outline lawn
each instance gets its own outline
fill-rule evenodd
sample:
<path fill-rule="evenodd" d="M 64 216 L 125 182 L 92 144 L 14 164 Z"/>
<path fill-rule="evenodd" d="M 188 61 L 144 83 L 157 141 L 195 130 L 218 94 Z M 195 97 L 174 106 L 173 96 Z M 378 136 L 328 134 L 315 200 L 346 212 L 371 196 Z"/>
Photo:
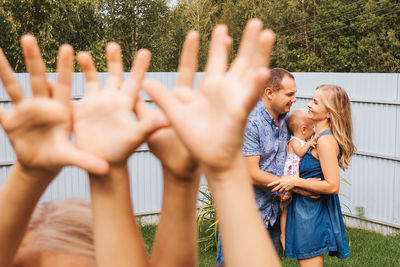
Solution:
<path fill-rule="evenodd" d="M 349 242 L 350 252 L 350 258 L 343 260 L 338 259 L 335 257 L 324 256 L 324 260 L 325 266 L 353 266 L 357 267 L 362 266 L 377 266 L 381 267 L 386 266 L 400 266 L 400 235 L 394 236 L 385 236 L 374 233 L 356 229 L 346 228 L 346 231 Z M 215 266 L 216 250 L 205 252 L 201 251 L 204 246 L 200 245 L 199 248 L 199 262 L 198 266 L 204 267 Z M 152 225 L 148 225 L 141 228 L 148 252 L 151 253 L 151 248 L 156 230 L 156 226 Z M 297 261 L 292 259 L 286 259 L 281 254 L 282 266 L 298 266 Z"/>

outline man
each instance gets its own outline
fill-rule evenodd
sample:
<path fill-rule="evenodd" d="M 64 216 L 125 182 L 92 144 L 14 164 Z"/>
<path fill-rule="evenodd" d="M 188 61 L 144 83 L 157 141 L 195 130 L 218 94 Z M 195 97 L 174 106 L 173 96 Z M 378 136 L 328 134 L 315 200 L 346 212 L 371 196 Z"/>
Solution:
<path fill-rule="evenodd" d="M 286 116 L 294 102 L 296 102 L 295 94 L 297 91 L 295 80 L 293 75 L 287 71 L 281 68 L 275 68 L 270 70 L 270 77 L 266 83 L 260 99 L 250 114 L 248 119 L 244 137 L 242 152 L 245 157 L 254 186 L 254 192 L 261 217 L 264 222 L 265 226 L 268 230 L 275 247 L 279 252 L 280 244 L 280 214 L 279 199 L 276 192 L 272 193 L 267 187 L 267 184 L 280 178 L 283 174 L 287 151 L 287 143 L 290 137 L 285 120 Z M 218 244 L 217 264 L 222 264 L 224 260 L 222 252 L 220 239 L 219 237 Z"/>

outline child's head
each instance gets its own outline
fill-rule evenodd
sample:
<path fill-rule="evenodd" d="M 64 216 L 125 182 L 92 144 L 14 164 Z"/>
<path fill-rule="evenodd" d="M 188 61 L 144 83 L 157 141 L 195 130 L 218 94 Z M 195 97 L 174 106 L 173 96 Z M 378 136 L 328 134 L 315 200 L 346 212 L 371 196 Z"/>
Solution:
<path fill-rule="evenodd" d="M 57 267 L 79 265 L 77 266 L 91 267 L 95 266 L 95 261 L 93 235 L 93 220 L 91 207 L 89 202 L 81 199 L 72 199 L 60 202 L 48 202 L 39 204 L 34 211 L 25 235 L 14 260 L 14 266 L 50 266 Z"/>
<path fill-rule="evenodd" d="M 288 116 L 286 120 L 289 129 L 292 134 L 293 135 L 300 138 L 304 140 L 311 138 L 314 133 L 313 125 L 313 121 L 308 117 L 307 112 L 306 110 L 302 109 L 296 109 L 298 110 L 293 110 Z"/>

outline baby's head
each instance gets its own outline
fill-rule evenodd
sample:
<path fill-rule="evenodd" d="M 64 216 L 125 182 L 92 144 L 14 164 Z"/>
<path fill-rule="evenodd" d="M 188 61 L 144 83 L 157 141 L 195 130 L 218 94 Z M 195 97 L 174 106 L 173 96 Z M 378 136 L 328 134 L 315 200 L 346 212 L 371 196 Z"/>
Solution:
<path fill-rule="evenodd" d="M 298 110 L 293 110 L 288 116 L 286 120 L 289 129 L 292 134 L 293 135 L 303 140 L 307 140 L 311 138 L 314 133 L 313 125 L 313 121 L 308 117 L 307 112 L 306 110 L 302 109 L 296 109 Z"/>

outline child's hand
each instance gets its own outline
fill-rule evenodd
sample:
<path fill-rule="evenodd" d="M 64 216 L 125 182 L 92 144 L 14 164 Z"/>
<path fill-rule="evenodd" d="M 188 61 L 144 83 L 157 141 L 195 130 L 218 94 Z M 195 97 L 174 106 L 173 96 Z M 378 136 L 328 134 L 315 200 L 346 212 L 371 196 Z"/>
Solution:
<path fill-rule="evenodd" d="M 123 71 L 120 47 L 117 43 L 109 43 L 106 48 L 107 56 L 107 64 L 109 75 L 105 88 L 101 90 L 95 67 L 89 54 L 85 52 L 78 54 L 78 61 L 85 75 L 86 81 L 86 89 L 84 97 L 74 105 L 74 132 L 77 145 L 79 148 L 94 154 L 104 159 L 111 164 L 117 164 L 124 163 L 135 149 L 143 143 L 147 136 L 159 128 L 167 125 L 169 123 L 162 117 L 142 117 L 137 123 L 133 119 L 133 111 L 141 84 L 148 67 L 150 59 L 150 52 L 144 49 L 138 51 L 135 59 L 130 78 L 123 83 L 122 80 Z"/>
<path fill-rule="evenodd" d="M 198 163 L 179 139 L 175 130 L 171 127 L 158 130 L 150 136 L 147 142 L 151 151 L 156 157 L 160 159 L 164 167 L 168 169 L 174 176 L 184 179 L 192 179 L 197 176 L 199 168 L 198 167 Z M 182 54 L 178 70 L 178 76 L 177 87 L 173 93 L 175 96 L 179 97 L 178 88 L 187 84 L 193 84 L 195 69 L 196 71 L 197 61 L 196 57 L 191 56 L 191 53 L 197 53 L 198 49 L 198 43 L 199 35 L 195 31 L 188 34 L 183 46 Z M 153 114 L 153 116 L 160 116 L 156 113 L 161 113 L 161 110 L 150 110 L 143 102 L 139 102 L 137 112 L 139 119 L 142 113 L 146 113 Z"/>
<path fill-rule="evenodd" d="M 266 67 L 273 44 L 274 36 L 272 32 L 268 30 L 262 31 L 262 23 L 258 20 L 251 20 L 246 27 L 238 54 L 227 74 L 226 67 L 228 56 L 227 43 L 231 41 L 227 34 L 227 27 L 222 25 L 215 27 L 212 35 L 208 60 L 203 78 L 197 91 L 192 91 L 192 79 L 195 68 L 181 68 L 181 81 L 175 89 L 173 94 L 169 93 L 160 83 L 153 81 L 144 81 L 144 88 L 152 98 L 161 108 L 169 119 L 180 139 L 197 160 L 201 161 L 206 167 L 216 170 L 223 170 L 233 165 L 235 160 L 242 155 L 240 151 L 245 124 L 248 115 L 261 93 L 262 88 L 268 75 Z M 190 51 L 187 57 L 196 62 L 197 50 Z"/>
<path fill-rule="evenodd" d="M 193 180 L 199 172 L 199 168 L 198 163 L 179 139 L 175 131 L 172 127 L 160 129 L 153 133 L 147 140 L 150 150 L 161 162 L 164 168 L 167 168 L 170 173 L 175 177 L 183 181 Z M 161 112 L 158 110 L 151 110 L 144 102 L 139 102 L 136 111 L 140 119 L 142 113 L 154 114 L 151 116 L 161 116 Z"/>
<path fill-rule="evenodd" d="M 2 51 L 0 49 L 0 76 L 7 91 L 14 104 L 13 108 L 9 110 L 1 109 L 0 115 L 1 123 L 17 155 L 17 161 L 23 169 L 46 174 L 46 176 L 54 177 L 60 171 L 63 166 L 74 165 L 98 174 L 102 174 L 108 171 L 108 165 L 103 161 L 85 152 L 77 150 L 70 141 L 70 134 L 72 126 L 72 119 L 70 107 L 70 95 L 73 66 L 73 48 L 65 44 L 60 47 L 57 65 L 58 78 L 55 86 L 48 82 L 45 75 L 46 70 L 35 38 L 30 35 L 26 35 L 21 38 L 21 43 L 27 67 L 30 76 L 33 98 L 25 98 L 24 93 Z"/>
<path fill-rule="evenodd" d="M 308 141 L 308 142 L 310 146 L 310 147 L 315 148 L 316 148 L 317 145 L 318 135 L 314 135 L 312 139 Z"/>
<path fill-rule="evenodd" d="M 285 250 L 285 233 L 281 233 L 280 238 L 281 244 L 282 246 L 284 252 Z"/>

